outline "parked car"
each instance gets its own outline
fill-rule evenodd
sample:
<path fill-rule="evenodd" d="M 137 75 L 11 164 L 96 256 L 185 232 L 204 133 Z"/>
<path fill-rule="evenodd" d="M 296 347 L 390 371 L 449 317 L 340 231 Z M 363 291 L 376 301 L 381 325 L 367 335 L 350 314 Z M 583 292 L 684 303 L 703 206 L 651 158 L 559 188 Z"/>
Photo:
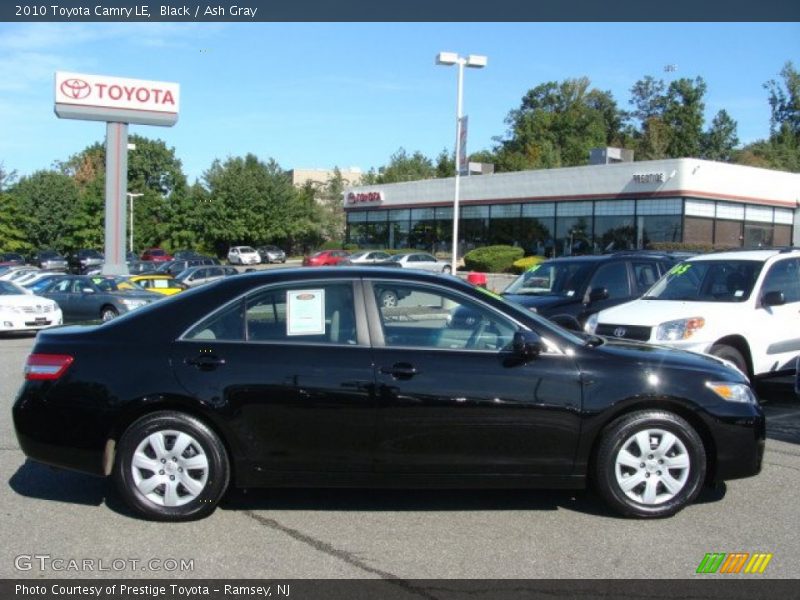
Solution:
<path fill-rule="evenodd" d="M 0 264 L 4 265 L 21 266 L 26 264 L 26 259 L 22 254 L 14 252 L 5 252 L 0 254 Z"/>
<path fill-rule="evenodd" d="M 55 301 L 63 311 L 65 321 L 111 320 L 124 313 L 143 307 L 164 297 L 165 296 L 146 291 L 123 277 L 113 276 L 76 276 L 57 278 L 39 294 Z"/>
<path fill-rule="evenodd" d="M 86 274 L 95 269 L 101 268 L 104 263 L 104 258 L 103 254 L 96 250 L 92 249 L 81 249 L 69 256 L 69 266 L 71 271 L 76 274 Z"/>
<path fill-rule="evenodd" d="M 362 251 L 351 254 L 346 260 L 341 261 L 340 265 L 361 265 L 382 263 L 391 259 L 391 255 L 389 253 L 382 251 L 376 251 Z"/>
<path fill-rule="evenodd" d="M 14 265 L 0 273 L 0 280 L 15 282 L 19 285 L 21 285 L 20 281 L 35 275 L 42 271 L 39 267 Z"/>
<path fill-rule="evenodd" d="M 343 250 L 324 250 L 303 258 L 302 266 L 333 266 L 337 265 L 348 258 L 349 254 Z"/>
<path fill-rule="evenodd" d="M 172 256 L 164 250 L 156 247 L 147 249 L 140 255 L 140 260 L 144 261 L 148 261 L 161 262 L 173 260 Z"/>
<path fill-rule="evenodd" d="M 679 260 L 673 255 L 646 251 L 633 251 L 602 255 L 592 255 L 556 258 L 535 265 L 508 285 L 502 294 L 506 298 L 524 306 L 535 309 L 538 313 L 570 329 L 581 330 L 587 318 L 599 311 L 640 297 Z"/>
<path fill-rule="evenodd" d="M 64 277 L 66 273 L 60 272 L 40 271 L 37 276 L 24 282 L 21 286 L 35 294 L 45 290 L 49 286 L 50 286 L 55 279 Z"/>
<path fill-rule="evenodd" d="M 266 264 L 277 263 L 286 263 L 286 252 L 275 245 L 259 246 L 257 250 L 261 258 L 261 262 Z"/>
<path fill-rule="evenodd" d="M 642 298 L 599 313 L 587 322 L 586 330 L 601 335 L 637 340 L 710 354 L 729 361 L 751 379 L 795 375 L 800 351 L 800 248 L 723 252 L 696 256 L 678 264 Z"/>
<path fill-rule="evenodd" d="M 42 297 L 35 295 L 14 283 L 7 281 L 0 281 L 0 333 L 31 331 L 48 328 L 62 324 L 62 312 L 57 303 Z"/>
<path fill-rule="evenodd" d="M 25 379 L 12 410 L 20 448 L 32 460 L 102 476 L 112 474 L 125 501 L 139 514 L 158 520 L 196 519 L 212 512 L 229 486 L 342 486 L 581 487 L 590 481 L 614 510 L 629 516 L 662 517 L 674 514 L 698 497 L 704 483 L 755 475 L 761 470 L 766 420 L 746 378 L 737 369 L 709 356 L 571 333 L 529 311 L 457 279 L 412 270 L 351 267 L 347 269 L 270 270 L 225 279 L 98 326 L 61 328 L 39 333 L 25 368 Z M 403 307 L 381 307 L 378 300 L 383 287 L 402 288 L 409 293 Z M 471 328 L 452 327 L 448 316 L 458 307 L 467 307 L 481 316 Z"/>
<path fill-rule="evenodd" d="M 393 263 L 404 268 L 408 268 L 448 274 L 451 273 L 452 267 L 450 263 L 436 259 L 433 255 L 426 253 L 408 253 L 391 256 L 386 262 Z"/>
<path fill-rule="evenodd" d="M 238 274 L 239 272 L 236 268 L 229 266 L 220 266 L 203 266 L 191 267 L 178 274 L 175 278 L 176 282 L 187 287 L 195 287 L 204 284 L 226 277 Z"/>
<path fill-rule="evenodd" d="M 261 261 L 261 257 L 255 249 L 249 246 L 234 246 L 229 249 L 227 256 L 228 264 L 235 265 L 233 264 L 246 265 L 259 264 Z"/>
<path fill-rule="evenodd" d="M 173 258 L 176 260 L 182 260 L 198 258 L 204 258 L 204 256 L 196 251 L 187 249 L 185 250 L 180 250 L 173 252 Z"/>
<path fill-rule="evenodd" d="M 208 257 L 197 257 L 197 258 L 174 260 L 161 263 L 154 272 L 161 274 L 166 274 L 176 276 L 186 269 L 191 267 L 220 265 L 219 259 Z"/>
<path fill-rule="evenodd" d="M 143 274 L 129 276 L 129 280 L 146 290 L 164 295 L 170 296 L 179 293 L 189 287 L 179 282 L 173 277 L 168 275 L 154 274 Z"/>
<path fill-rule="evenodd" d="M 128 269 L 130 274 L 141 274 L 154 272 L 164 264 L 163 262 L 143 261 L 136 260 L 128 262 Z"/>
<path fill-rule="evenodd" d="M 31 264 L 45 270 L 58 271 L 66 271 L 68 268 L 68 261 L 64 256 L 53 250 L 41 250 L 32 255 Z"/>

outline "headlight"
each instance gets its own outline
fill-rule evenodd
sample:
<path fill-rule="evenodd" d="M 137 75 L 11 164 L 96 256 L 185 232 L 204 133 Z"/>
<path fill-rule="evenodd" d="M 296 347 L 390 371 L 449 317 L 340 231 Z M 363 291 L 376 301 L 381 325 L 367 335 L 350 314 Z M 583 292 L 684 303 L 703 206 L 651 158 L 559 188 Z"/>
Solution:
<path fill-rule="evenodd" d="M 598 313 L 593 313 L 595 314 L 590 315 L 586 321 L 584 325 L 584 331 L 589 334 L 593 335 L 597 329 L 598 321 Z"/>
<path fill-rule="evenodd" d="M 694 333 L 702 328 L 705 324 L 704 318 L 700 317 L 693 317 L 695 318 L 682 319 L 666 322 L 659 325 L 656 332 L 656 340 L 663 341 L 673 341 L 689 339 Z"/>
<path fill-rule="evenodd" d="M 748 404 L 757 404 L 758 401 L 749 385 L 741 383 L 713 382 L 707 382 L 706 386 L 714 392 L 720 397 L 726 401 L 743 403 Z"/>
<path fill-rule="evenodd" d="M 146 305 L 149 302 L 145 300 L 133 299 L 122 299 L 121 302 L 129 309 L 135 309 Z"/>

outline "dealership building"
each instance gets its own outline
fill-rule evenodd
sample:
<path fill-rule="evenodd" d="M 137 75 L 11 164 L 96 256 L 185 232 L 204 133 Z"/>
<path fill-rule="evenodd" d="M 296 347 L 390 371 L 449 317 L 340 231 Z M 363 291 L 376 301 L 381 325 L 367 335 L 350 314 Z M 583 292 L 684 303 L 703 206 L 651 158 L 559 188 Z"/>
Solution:
<path fill-rule="evenodd" d="M 531 254 L 563 255 L 648 247 L 659 242 L 709 243 L 719 247 L 800 246 L 800 174 L 694 159 L 675 159 L 633 162 L 613 162 L 614 148 L 594 152 L 603 163 L 586 166 L 460 177 L 460 250 L 501 243 L 519 246 Z M 454 178 L 346 188 L 344 195 L 347 226 L 346 242 L 365 248 L 418 248 L 433 251 L 448 251 L 452 244 Z"/>

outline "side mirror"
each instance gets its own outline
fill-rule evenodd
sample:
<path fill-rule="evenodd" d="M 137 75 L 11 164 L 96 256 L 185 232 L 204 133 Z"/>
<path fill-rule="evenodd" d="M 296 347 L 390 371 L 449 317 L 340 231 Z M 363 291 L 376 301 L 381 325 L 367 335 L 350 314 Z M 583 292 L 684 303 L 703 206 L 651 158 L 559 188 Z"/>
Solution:
<path fill-rule="evenodd" d="M 764 296 L 762 302 L 763 306 L 778 306 L 782 305 L 786 303 L 785 297 L 782 291 L 768 291 Z"/>
<path fill-rule="evenodd" d="M 589 293 L 589 302 L 595 302 L 609 298 L 609 293 L 607 287 L 599 287 L 597 288 L 592 288 Z"/>
<path fill-rule="evenodd" d="M 515 332 L 513 340 L 513 349 L 516 354 L 525 360 L 529 360 L 538 356 L 543 350 L 543 344 L 539 335 L 533 332 L 525 330 Z"/>

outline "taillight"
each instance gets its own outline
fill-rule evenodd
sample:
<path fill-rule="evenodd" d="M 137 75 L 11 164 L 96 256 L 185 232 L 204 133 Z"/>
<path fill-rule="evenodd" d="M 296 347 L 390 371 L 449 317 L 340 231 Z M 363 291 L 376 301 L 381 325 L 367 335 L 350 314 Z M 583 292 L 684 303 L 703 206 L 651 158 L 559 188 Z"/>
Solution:
<path fill-rule="evenodd" d="M 68 355 L 42 354 L 30 354 L 27 359 L 24 371 L 26 380 L 55 380 L 59 379 L 73 362 L 74 358 Z"/>

